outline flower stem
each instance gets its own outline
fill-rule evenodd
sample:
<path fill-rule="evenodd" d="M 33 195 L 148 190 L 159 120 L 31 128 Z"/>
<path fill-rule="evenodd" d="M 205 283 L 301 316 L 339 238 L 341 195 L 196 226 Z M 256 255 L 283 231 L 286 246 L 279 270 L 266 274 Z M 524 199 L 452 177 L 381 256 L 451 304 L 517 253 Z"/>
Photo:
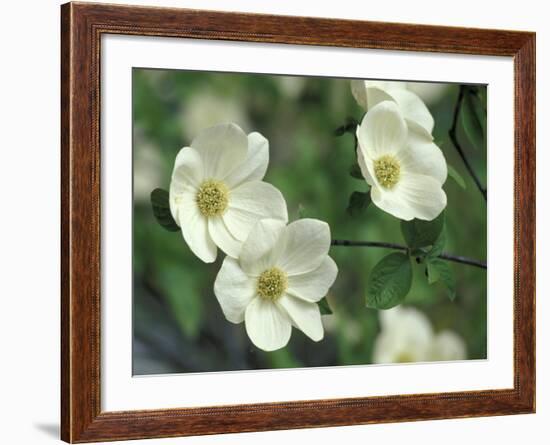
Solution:
<path fill-rule="evenodd" d="M 405 252 L 409 250 L 406 246 L 394 243 L 373 241 L 362 241 L 340 240 L 335 239 L 330 242 L 332 246 L 361 247 L 367 247 L 384 248 L 405 251 Z M 460 256 L 444 252 L 437 257 L 449 261 L 465 264 L 484 269 L 487 269 L 486 262 L 462 256 Z"/>
<path fill-rule="evenodd" d="M 457 126 L 458 120 L 458 116 L 463 102 L 465 91 L 465 87 L 461 84 L 459 91 L 458 99 L 455 105 L 453 118 L 452 125 L 449 131 L 449 135 L 452 142 L 462 160 L 470 175 L 473 179 L 477 187 L 481 193 L 485 201 L 487 201 L 487 190 L 483 186 L 479 178 L 475 172 L 472 166 L 468 160 L 458 140 L 456 133 Z"/>

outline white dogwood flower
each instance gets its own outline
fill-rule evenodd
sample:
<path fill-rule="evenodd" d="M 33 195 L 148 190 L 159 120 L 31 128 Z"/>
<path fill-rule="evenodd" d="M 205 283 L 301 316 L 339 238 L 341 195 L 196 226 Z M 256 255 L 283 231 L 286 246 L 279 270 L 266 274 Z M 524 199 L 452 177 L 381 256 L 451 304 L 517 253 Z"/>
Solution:
<path fill-rule="evenodd" d="M 439 147 L 432 142 L 414 132 L 410 132 L 398 106 L 393 101 L 385 101 L 377 104 L 366 113 L 356 132 L 358 143 L 357 157 L 362 174 L 371 188 L 371 199 L 375 205 L 396 217 L 405 220 L 416 218 L 424 220 L 432 220 L 440 214 L 447 204 L 447 198 L 442 186 L 447 176 L 447 167 L 445 159 Z"/>
<path fill-rule="evenodd" d="M 408 126 L 411 130 L 416 132 L 432 141 L 432 133 L 434 125 L 434 119 L 427 107 L 420 97 L 407 89 L 406 82 L 383 81 L 351 80 L 351 91 L 358 104 L 367 111 L 384 101 L 392 101 L 397 104 Z"/>
<path fill-rule="evenodd" d="M 268 140 L 256 132 L 246 135 L 236 124 L 220 124 L 202 131 L 192 142 L 190 147 L 182 148 L 176 158 L 169 192 L 170 210 L 175 221 L 181 228 L 183 236 L 193 253 L 203 261 L 209 263 L 215 261 L 218 247 L 228 255 L 234 257 L 238 256 L 243 242 L 256 222 L 264 218 L 274 218 L 286 223 L 288 219 L 286 203 L 280 191 L 270 184 L 262 181 L 266 171 L 269 159 Z"/>
<path fill-rule="evenodd" d="M 449 331 L 444 331 L 434 334 L 430 321 L 422 312 L 410 307 L 398 306 L 389 310 L 380 311 L 381 332 L 375 340 L 373 358 L 373 363 L 401 363 L 414 362 L 464 360 L 467 356 L 465 343 L 456 333 Z"/>
<path fill-rule="evenodd" d="M 253 343 L 260 349 L 271 351 L 284 347 L 290 339 L 292 326 L 297 328 L 314 341 L 322 340 L 324 334 L 318 302 L 325 295 L 334 282 L 338 271 L 336 264 L 328 255 L 330 244 L 330 229 L 326 223 L 315 219 L 301 219 L 286 226 L 281 220 L 265 219 L 256 224 L 245 241 L 238 259 L 226 257 L 215 280 L 214 291 L 227 320 L 235 324 L 245 322 L 246 332 Z"/>
<path fill-rule="evenodd" d="M 441 361 L 464 360 L 467 355 L 465 342 L 456 333 L 448 330 L 444 330 L 437 334 L 433 340 L 431 345 L 430 356 L 431 360 L 436 361 Z"/>

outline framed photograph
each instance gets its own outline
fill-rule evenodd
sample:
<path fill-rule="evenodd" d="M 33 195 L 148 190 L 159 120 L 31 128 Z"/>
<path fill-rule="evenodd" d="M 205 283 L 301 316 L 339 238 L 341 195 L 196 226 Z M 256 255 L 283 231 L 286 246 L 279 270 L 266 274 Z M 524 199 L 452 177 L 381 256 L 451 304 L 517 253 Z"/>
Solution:
<path fill-rule="evenodd" d="M 72 443 L 527 413 L 535 412 L 535 33 L 115 5 L 68 3 L 62 6 L 62 133 L 62 346 L 62 439 Z"/>

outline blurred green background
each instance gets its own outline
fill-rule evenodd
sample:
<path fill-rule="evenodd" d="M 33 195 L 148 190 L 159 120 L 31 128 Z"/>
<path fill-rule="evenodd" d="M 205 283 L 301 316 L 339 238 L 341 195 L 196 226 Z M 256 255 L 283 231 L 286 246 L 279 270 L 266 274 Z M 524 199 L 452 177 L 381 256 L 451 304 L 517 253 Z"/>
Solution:
<path fill-rule="evenodd" d="M 142 69 L 133 69 L 134 172 L 133 281 L 133 375 L 271 368 L 371 364 L 373 344 L 380 328 L 377 311 L 365 307 L 365 283 L 370 270 L 389 251 L 384 249 L 333 247 L 329 253 L 339 266 L 339 275 L 328 296 L 334 315 L 323 316 L 326 338 L 316 344 L 295 328 L 287 348 L 273 352 L 265 352 L 256 348 L 247 337 L 243 324 L 235 325 L 226 321 L 213 293 L 213 283 L 223 258 L 221 251 L 215 264 L 204 264 L 192 254 L 180 234 L 166 231 L 154 219 L 149 200 L 150 192 L 157 187 L 168 189 L 174 160 L 180 148 L 187 145 L 204 128 L 222 122 L 235 122 L 247 132 L 258 131 L 270 142 L 270 163 L 265 180 L 280 189 L 286 199 L 291 221 L 305 215 L 329 222 L 334 239 L 373 240 L 403 243 L 398 220 L 371 205 L 362 216 L 352 217 L 345 212 L 351 192 L 367 190 L 366 183 L 348 175 L 349 167 L 355 162 L 353 137 L 350 133 L 337 138 L 333 131 L 351 117 L 360 120 L 364 112 L 353 99 L 348 80 L 343 79 Z M 448 138 L 459 86 L 450 84 L 416 84 L 408 86 L 423 98 L 435 118 L 434 139 L 442 149 L 447 160 L 466 181 L 465 191 L 449 178 L 444 187 L 448 197 L 446 251 L 479 259 L 486 260 L 486 205 Z M 450 262 L 457 279 L 457 299 L 452 303 L 439 285 L 428 285 L 422 266 L 416 266 L 413 286 L 405 302 L 416 307 L 428 316 L 436 332 L 446 329 L 454 331 L 465 340 L 469 359 L 486 358 L 486 270 Z M 457 134 L 482 183 L 486 183 L 486 149 L 471 147 L 460 125 Z"/>

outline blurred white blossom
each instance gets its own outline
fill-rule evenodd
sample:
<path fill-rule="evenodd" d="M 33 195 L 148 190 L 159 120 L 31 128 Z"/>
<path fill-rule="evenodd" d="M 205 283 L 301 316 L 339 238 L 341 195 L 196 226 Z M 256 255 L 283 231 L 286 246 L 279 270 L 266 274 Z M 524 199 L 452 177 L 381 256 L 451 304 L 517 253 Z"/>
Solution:
<path fill-rule="evenodd" d="M 193 95 L 185 104 L 181 115 L 182 122 L 183 136 L 185 140 L 192 139 L 205 129 L 220 123 L 235 123 L 245 131 L 249 131 L 250 127 L 250 122 L 246 112 L 242 105 L 237 101 L 226 98 L 209 91 Z"/>
<path fill-rule="evenodd" d="M 375 341 L 373 355 L 373 363 L 397 363 L 458 360 L 466 359 L 467 355 L 465 342 L 456 333 L 449 331 L 443 331 L 439 333 L 434 333 L 429 319 L 420 311 L 411 307 L 398 306 L 389 310 L 380 312 L 381 331 Z"/>
<path fill-rule="evenodd" d="M 466 358 L 467 353 L 465 344 L 461 337 L 460 337 L 455 333 L 446 329 L 437 334 L 433 340 L 431 347 L 430 355 L 433 360 L 443 361 L 462 360 Z"/>
<path fill-rule="evenodd" d="M 275 76 L 276 83 L 277 83 L 282 94 L 288 98 L 292 99 L 296 99 L 300 95 L 304 88 L 306 84 L 306 78 L 297 76 Z"/>
<path fill-rule="evenodd" d="M 164 183 L 164 167 L 162 158 L 159 147 L 147 140 L 143 135 L 139 128 L 135 128 L 134 136 L 133 184 L 134 200 L 137 202 L 149 202 L 151 191 L 158 187 L 162 187 Z"/>

